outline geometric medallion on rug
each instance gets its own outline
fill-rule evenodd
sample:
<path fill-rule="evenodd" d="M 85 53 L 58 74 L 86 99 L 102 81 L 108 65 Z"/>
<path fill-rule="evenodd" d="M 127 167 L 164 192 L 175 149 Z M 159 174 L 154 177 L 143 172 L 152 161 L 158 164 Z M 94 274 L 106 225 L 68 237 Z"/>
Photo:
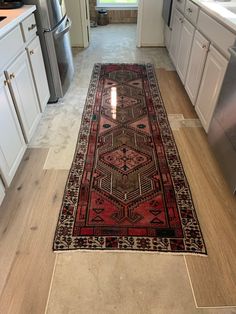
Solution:
<path fill-rule="evenodd" d="M 82 119 L 76 150 L 66 185 L 54 241 L 53 249 L 57 251 L 81 249 L 90 250 L 128 250 L 162 252 L 206 254 L 206 249 L 193 203 L 189 187 L 170 127 L 156 78 L 154 69 L 151 64 L 95 64 Z"/>

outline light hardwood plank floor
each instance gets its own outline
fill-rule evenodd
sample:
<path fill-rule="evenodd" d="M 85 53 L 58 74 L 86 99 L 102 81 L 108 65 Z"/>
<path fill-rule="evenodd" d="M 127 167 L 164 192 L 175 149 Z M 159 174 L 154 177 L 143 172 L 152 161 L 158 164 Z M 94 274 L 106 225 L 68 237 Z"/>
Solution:
<path fill-rule="evenodd" d="M 52 241 L 63 193 L 64 187 L 68 172 L 66 171 L 43 171 L 43 166 L 47 153 L 48 149 L 31 149 L 26 152 L 25 157 L 11 187 L 8 191 L 0 212 L 1 222 L 0 254 L 1 258 L 1 279 L 2 291 L 0 299 L 0 313 L 29 314 L 40 314 L 44 313 L 56 255 L 52 251 Z"/>

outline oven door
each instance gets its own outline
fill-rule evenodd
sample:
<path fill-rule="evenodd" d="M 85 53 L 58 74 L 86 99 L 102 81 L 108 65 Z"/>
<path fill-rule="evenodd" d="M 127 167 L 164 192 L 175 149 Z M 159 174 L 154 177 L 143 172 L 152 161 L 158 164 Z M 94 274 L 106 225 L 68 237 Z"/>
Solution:
<path fill-rule="evenodd" d="M 71 20 L 66 16 L 62 21 L 53 31 L 45 32 L 45 37 L 50 64 L 51 79 L 53 82 L 55 93 L 55 95 L 50 95 L 54 98 L 62 98 L 68 89 L 74 73 L 74 67 L 69 35 L 69 31 L 71 27 Z M 50 101 L 54 101 L 52 98 Z"/>

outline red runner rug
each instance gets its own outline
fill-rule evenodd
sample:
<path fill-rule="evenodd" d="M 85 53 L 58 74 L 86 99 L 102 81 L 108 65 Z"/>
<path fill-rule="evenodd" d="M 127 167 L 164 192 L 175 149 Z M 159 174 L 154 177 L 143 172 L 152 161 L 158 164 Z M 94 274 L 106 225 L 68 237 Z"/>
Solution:
<path fill-rule="evenodd" d="M 95 64 L 82 119 L 76 151 L 66 186 L 54 242 L 54 250 L 93 249 L 108 250 L 132 250 L 192 253 L 206 254 L 206 250 L 189 188 L 172 133 L 156 79 L 154 69 L 151 64 L 144 65 L 138 64 Z"/>

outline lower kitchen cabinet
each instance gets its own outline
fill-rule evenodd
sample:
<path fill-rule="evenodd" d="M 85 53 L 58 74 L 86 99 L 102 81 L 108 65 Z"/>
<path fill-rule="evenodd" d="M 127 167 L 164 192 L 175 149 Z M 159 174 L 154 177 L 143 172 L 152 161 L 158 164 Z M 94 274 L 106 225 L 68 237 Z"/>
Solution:
<path fill-rule="evenodd" d="M 185 19 L 183 20 L 181 34 L 179 44 L 178 58 L 177 59 L 176 69 L 182 82 L 185 83 L 186 76 L 187 72 L 189 58 L 190 56 L 193 39 L 195 30 L 194 26 L 189 22 Z"/>
<path fill-rule="evenodd" d="M 0 77 L 0 167 L 1 175 L 5 182 L 8 187 L 14 176 L 18 166 L 26 149 L 26 145 L 24 139 L 18 119 L 15 110 L 14 106 L 7 84 L 7 82 L 3 73 Z"/>
<path fill-rule="evenodd" d="M 0 179 L 0 205 L 1 205 L 3 200 L 5 196 L 5 189 L 2 182 L 1 177 Z"/>
<path fill-rule="evenodd" d="M 24 51 L 16 60 L 6 71 L 6 77 L 8 78 L 10 91 L 15 102 L 16 109 L 27 143 L 30 140 L 36 128 L 39 121 L 41 115 L 37 96 L 35 88 L 31 70 L 26 51 Z"/>
<path fill-rule="evenodd" d="M 194 37 L 191 54 L 188 68 L 185 86 L 185 88 L 193 104 L 195 105 L 196 100 L 203 73 L 209 47 L 209 41 L 198 31 L 196 31 Z"/>
<path fill-rule="evenodd" d="M 212 117 L 217 101 L 222 84 L 226 69 L 227 68 L 228 60 L 222 55 L 211 45 L 208 53 L 203 75 L 198 95 L 195 109 L 199 117 L 206 132 L 207 132 L 211 121 Z"/>
<path fill-rule="evenodd" d="M 31 66 L 34 80 L 38 98 L 41 110 L 43 112 L 46 106 L 49 99 L 50 95 L 47 79 L 45 69 L 40 43 L 38 36 L 28 45 L 26 49 L 27 51 Z"/>
<path fill-rule="evenodd" d="M 173 22 L 172 33 L 170 43 L 170 48 L 169 52 L 172 60 L 175 66 L 177 65 L 178 53 L 179 55 L 180 42 L 182 27 L 184 20 L 184 16 L 176 9 L 175 8 L 173 18 Z"/>

